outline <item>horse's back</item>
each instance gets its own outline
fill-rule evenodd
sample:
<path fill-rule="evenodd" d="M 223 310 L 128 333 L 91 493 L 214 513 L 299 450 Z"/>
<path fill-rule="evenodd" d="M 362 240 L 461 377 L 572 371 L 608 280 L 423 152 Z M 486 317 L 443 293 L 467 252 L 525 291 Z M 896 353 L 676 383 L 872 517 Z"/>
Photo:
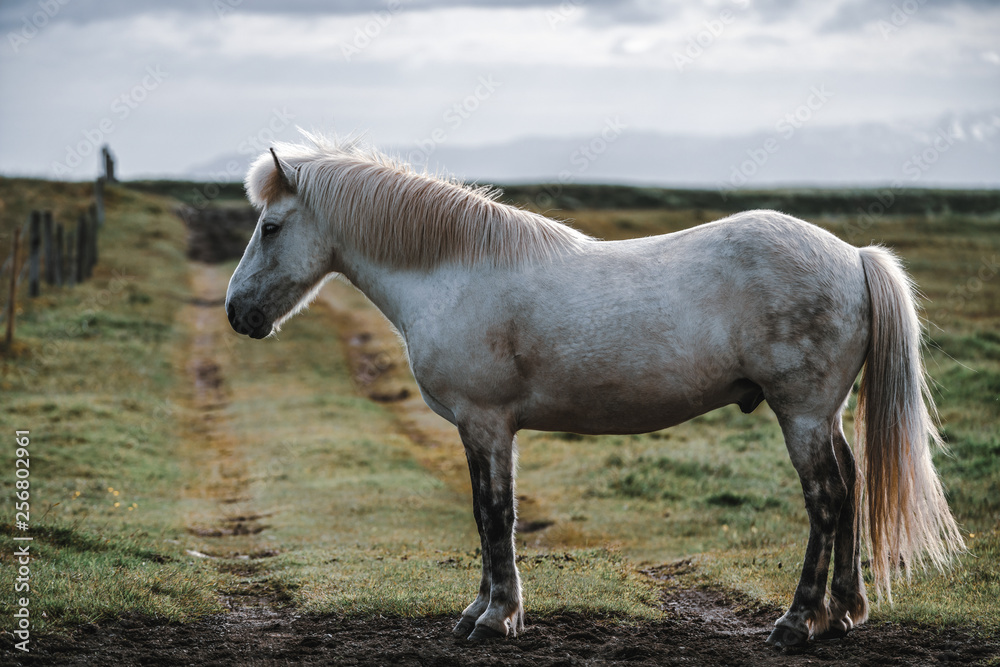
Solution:
<path fill-rule="evenodd" d="M 760 338 L 755 334 L 763 329 L 770 340 L 820 338 L 815 325 L 832 324 L 836 318 L 852 315 L 868 304 L 859 251 L 819 227 L 793 217 L 772 211 L 749 211 L 673 234 L 610 242 L 595 242 L 579 256 L 567 258 L 562 266 L 540 271 L 538 280 L 547 298 L 529 298 L 544 301 L 546 309 L 558 303 L 592 310 L 572 319 L 564 306 L 559 312 L 568 320 L 603 318 L 646 329 L 664 326 L 701 329 L 702 337 L 722 334 Z"/>

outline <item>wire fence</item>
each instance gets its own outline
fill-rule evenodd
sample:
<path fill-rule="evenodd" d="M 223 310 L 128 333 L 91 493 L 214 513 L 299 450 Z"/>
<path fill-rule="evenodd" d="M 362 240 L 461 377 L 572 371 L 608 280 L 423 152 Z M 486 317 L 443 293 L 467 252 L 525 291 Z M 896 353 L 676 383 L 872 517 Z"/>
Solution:
<path fill-rule="evenodd" d="M 6 294 L 6 301 L 0 311 L 0 325 L 5 327 L 4 341 L 8 346 L 12 343 L 17 307 L 17 297 L 20 287 L 27 281 L 27 298 L 33 299 L 41 295 L 42 289 L 73 287 L 90 279 L 98 259 L 98 234 L 104 223 L 104 191 L 105 176 L 97 179 L 94 190 L 95 200 L 84 214 L 80 214 L 74 226 L 54 221 L 50 210 L 33 210 L 22 226 L 14 230 L 12 246 L 0 267 L 0 283 L 9 289 L 1 291 Z"/>

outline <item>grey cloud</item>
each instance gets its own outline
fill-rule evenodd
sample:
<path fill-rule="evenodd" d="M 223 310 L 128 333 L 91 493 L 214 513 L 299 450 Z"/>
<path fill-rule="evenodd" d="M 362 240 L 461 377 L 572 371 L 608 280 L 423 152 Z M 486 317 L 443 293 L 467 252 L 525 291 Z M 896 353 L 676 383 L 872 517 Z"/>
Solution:
<path fill-rule="evenodd" d="M 855 31 L 869 24 L 881 21 L 890 21 L 893 13 L 902 11 L 907 17 L 912 16 L 917 20 L 946 24 L 951 22 L 949 11 L 957 7 L 968 7 L 984 13 L 996 13 L 1000 8 L 1000 4 L 993 0 L 881 0 L 874 2 L 867 0 L 850 0 L 841 4 L 836 13 L 819 27 L 819 33 L 834 33 Z"/>
<path fill-rule="evenodd" d="M 80 23 L 157 13 L 186 14 L 217 17 L 239 12 L 282 15 L 340 15 L 359 14 L 383 11 L 397 4 L 404 9 L 417 11 L 441 8 L 470 7 L 511 7 L 558 6 L 562 0 L 341 0 L 335 3 L 321 0 L 175 0 L 167 4 L 153 0 L 19 0 L 6 3 L 0 10 L 0 26 L 5 32 L 23 25 L 25 20 L 32 21 L 35 16 L 40 14 L 43 21 L 68 21 Z M 617 4 L 609 2 L 599 2 L 595 4 Z"/>
<path fill-rule="evenodd" d="M 678 14 L 683 6 L 679 1 L 638 0 L 341 0 L 335 3 L 318 0 L 175 0 L 167 4 L 153 0 L 16 0 L 0 6 L 0 28 L 6 33 L 34 20 L 46 22 L 63 21 L 82 23 L 152 13 L 188 14 L 212 17 L 238 12 L 281 15 L 314 15 L 359 14 L 383 11 L 393 2 L 410 11 L 418 11 L 442 8 L 510 8 L 547 7 L 555 9 L 581 8 L 591 22 L 632 24 L 667 20 Z M 852 30 L 891 13 L 894 5 L 903 0 L 841 0 L 839 9 L 820 29 L 825 32 Z M 764 22 L 781 20 L 803 4 L 803 0 L 724 0 L 704 9 L 708 13 L 728 7 L 746 10 Z M 997 0 L 910 0 L 940 19 L 946 9 L 959 5 L 977 8 L 984 12 L 998 9 Z"/>
<path fill-rule="evenodd" d="M 397 4 L 408 12 L 444 8 L 550 8 L 556 11 L 583 10 L 591 21 L 603 23 L 643 23 L 668 19 L 678 14 L 683 6 L 680 1 L 642 0 L 342 0 L 335 3 L 318 0 L 176 0 L 167 4 L 152 0 L 17 0 L 5 4 L 0 10 L 0 28 L 6 31 L 16 28 L 40 12 L 50 14 L 49 20 L 82 23 L 147 14 L 184 14 L 214 17 L 240 12 L 281 15 L 345 15 L 379 12 Z M 749 6 L 754 12 L 769 16 L 785 12 L 801 0 L 724 0 L 717 5 L 720 10 L 726 6 Z"/>
<path fill-rule="evenodd" d="M 621 2 L 587 2 L 583 0 L 569 3 L 586 9 L 588 21 L 593 24 L 603 24 L 609 22 L 632 24 L 642 24 L 650 22 L 657 22 L 671 18 L 680 12 L 680 3 L 660 2 L 653 0 L 629 0 Z"/>

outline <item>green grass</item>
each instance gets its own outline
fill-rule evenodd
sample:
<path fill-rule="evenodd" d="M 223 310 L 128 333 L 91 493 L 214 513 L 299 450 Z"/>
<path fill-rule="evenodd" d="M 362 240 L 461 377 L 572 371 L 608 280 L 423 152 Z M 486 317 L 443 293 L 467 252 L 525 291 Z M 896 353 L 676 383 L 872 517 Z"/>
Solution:
<path fill-rule="evenodd" d="M 578 541 L 585 545 L 613 542 L 634 562 L 656 564 L 715 549 L 727 549 L 744 545 L 757 547 L 787 541 L 790 529 L 807 527 L 799 487 L 774 418 L 764 406 L 748 417 L 734 407 L 706 415 L 672 429 L 648 435 L 590 437 L 571 442 L 545 433 L 525 433 L 521 438 L 520 491 L 546 508 L 556 539 Z"/>
<path fill-rule="evenodd" d="M 171 398 L 175 377 L 171 356 L 174 312 L 187 296 L 183 225 L 168 212 L 173 203 L 110 187 L 108 217 L 101 236 L 101 260 L 91 281 L 69 290 L 43 286 L 42 297 L 31 301 L 21 289 L 14 350 L 0 351 L 0 429 L 12 442 L 14 429 L 31 431 L 31 551 L 33 555 L 30 600 L 35 631 L 75 623 L 94 622 L 133 612 L 167 620 L 182 620 L 220 609 L 212 589 L 220 575 L 213 569 L 185 557 L 178 541 L 183 536 L 176 491 L 184 483 L 176 454 L 176 426 Z M 56 210 L 56 220 L 86 208 L 91 186 L 0 179 L 0 198 L 4 203 L 6 230 L 23 218 L 24 210 L 42 205 Z M 0 483 L 5 499 L 13 493 L 13 448 L 7 448 Z M 15 568 L 11 548 L 0 553 L 0 581 L 12 581 Z M 3 535 L 12 533 L 12 503 L 4 503 Z"/>
<path fill-rule="evenodd" d="M 32 430 L 33 617 L 40 631 L 134 612 L 180 622 L 220 609 L 219 596 L 261 596 L 304 612 L 409 615 L 457 614 L 471 599 L 480 575 L 470 499 L 422 462 L 427 460 L 385 407 L 364 399 L 354 387 L 328 312 L 319 305 L 288 323 L 277 340 L 252 341 L 230 333 L 221 308 L 205 310 L 215 342 L 203 349 L 190 325 L 191 269 L 184 256 L 185 229 L 170 213 L 176 201 L 123 188 L 108 190 L 109 214 L 94 280 L 71 290 L 46 289 L 33 303 L 21 296 L 16 348 L 0 356 L 0 431 Z M 593 437 L 531 432 L 520 434 L 519 497 L 527 515 L 555 522 L 543 531 L 518 536 L 528 614 L 569 610 L 624 619 L 658 618 L 655 587 L 638 568 L 691 557 L 697 568 L 683 582 L 727 587 L 769 604 L 787 605 L 797 580 L 808 529 L 798 482 L 771 411 L 764 404 L 749 416 L 731 406 L 665 431 L 646 435 Z M 920 192 L 859 234 L 851 206 L 871 192 L 821 193 L 803 205 L 803 194 L 757 193 L 790 213 L 799 213 L 858 244 L 877 241 L 898 249 L 924 294 L 929 329 L 927 361 L 950 452 L 935 459 L 971 549 L 958 570 L 944 575 L 920 573 L 895 587 L 896 605 L 875 607 L 873 619 L 986 628 L 1000 626 L 1000 439 L 1000 275 L 975 283 L 980 265 L 1000 253 L 996 207 L 980 206 L 994 194 Z M 661 209 L 635 208 L 647 194 L 623 192 L 617 208 L 572 210 L 573 225 L 606 239 L 679 230 L 723 214 L 723 205 L 660 190 Z M 89 203 L 90 185 L 0 179 L 0 254 L 31 208 L 53 208 L 57 220 L 70 220 Z M 190 352 L 208 350 L 224 374 L 224 400 L 209 423 L 191 404 Z M 260 515 L 258 533 L 209 538 L 206 534 L 247 513 Z M 0 556 L 0 581 L 11 581 L 15 565 L 7 549 Z M 0 485 L 10 497 L 13 465 L 9 454 Z M 149 192 L 182 193 L 190 184 L 151 185 Z M 234 264 L 220 267 L 215 296 L 220 296 Z M 569 193 L 585 203 L 607 191 Z M 462 461 L 459 448 L 436 456 Z"/>
<path fill-rule="evenodd" d="M 85 499 L 75 501 L 77 508 L 89 505 L 82 520 L 73 522 L 50 517 L 32 522 L 30 550 L 33 558 L 29 592 L 23 594 L 31 600 L 33 630 L 41 632 L 52 627 L 108 621 L 129 614 L 138 614 L 167 621 L 187 620 L 220 609 L 211 591 L 219 577 L 214 568 L 163 552 L 159 545 L 171 532 L 153 519 L 136 519 L 148 504 L 159 502 L 159 498 L 145 494 L 137 497 L 142 501 L 131 520 L 124 520 L 119 516 L 108 516 L 101 520 L 94 516 L 98 511 Z M 0 568 L 4 581 L 13 581 L 15 567 L 6 556 Z M 5 540 L 12 535 L 10 524 L 5 522 L 3 531 Z"/>

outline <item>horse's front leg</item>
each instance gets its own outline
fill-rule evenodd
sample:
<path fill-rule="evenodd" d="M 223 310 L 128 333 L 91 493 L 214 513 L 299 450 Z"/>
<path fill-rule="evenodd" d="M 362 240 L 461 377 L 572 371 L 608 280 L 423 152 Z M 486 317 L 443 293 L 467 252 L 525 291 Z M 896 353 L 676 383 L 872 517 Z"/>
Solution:
<path fill-rule="evenodd" d="M 483 586 L 488 582 L 488 602 L 484 611 L 479 614 L 469 638 L 473 641 L 516 633 L 523 628 L 523 612 L 520 581 L 515 560 L 514 538 L 515 514 L 515 475 L 516 446 L 513 431 L 505 425 L 473 423 L 462 423 L 459 428 L 471 468 L 479 471 L 473 474 L 473 484 L 478 490 L 478 513 L 483 545 L 484 571 Z M 466 621 L 465 614 L 471 615 L 485 592 L 482 588 L 480 595 L 465 613 L 460 626 Z"/>
<path fill-rule="evenodd" d="M 467 456 L 470 474 L 474 515 L 481 541 L 482 563 L 482 575 L 478 594 L 474 601 L 463 611 L 461 618 L 453 630 L 453 636 L 465 638 L 474 630 L 477 619 L 486 611 L 490 600 L 491 583 L 489 549 L 489 544 L 485 532 L 481 509 L 480 496 L 481 472 L 477 458 L 471 455 L 467 449 Z"/>

